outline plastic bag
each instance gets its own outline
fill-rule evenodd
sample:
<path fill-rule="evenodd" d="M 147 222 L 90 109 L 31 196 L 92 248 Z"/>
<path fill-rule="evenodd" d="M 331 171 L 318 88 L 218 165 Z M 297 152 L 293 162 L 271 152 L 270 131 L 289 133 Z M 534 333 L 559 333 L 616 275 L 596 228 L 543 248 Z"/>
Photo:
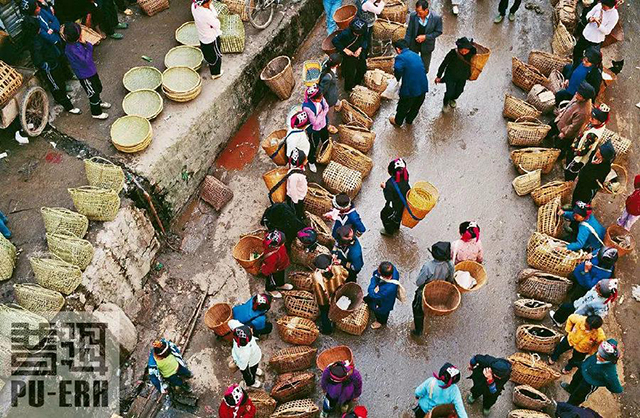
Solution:
<path fill-rule="evenodd" d="M 381 95 L 381 97 L 392 100 L 396 100 L 400 98 L 399 95 L 400 83 L 396 80 L 395 76 L 394 78 L 391 78 L 388 82 L 387 88 L 385 90 Z"/>

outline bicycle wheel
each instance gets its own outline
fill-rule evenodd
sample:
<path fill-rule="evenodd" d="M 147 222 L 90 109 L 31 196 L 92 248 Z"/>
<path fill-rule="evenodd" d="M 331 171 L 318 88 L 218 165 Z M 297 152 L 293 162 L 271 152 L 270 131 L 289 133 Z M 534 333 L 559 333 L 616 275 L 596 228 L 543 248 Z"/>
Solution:
<path fill-rule="evenodd" d="M 275 0 L 247 0 L 249 4 L 248 6 L 249 10 L 249 20 L 252 25 L 257 29 L 264 29 L 269 26 L 273 18 L 275 5 Z"/>

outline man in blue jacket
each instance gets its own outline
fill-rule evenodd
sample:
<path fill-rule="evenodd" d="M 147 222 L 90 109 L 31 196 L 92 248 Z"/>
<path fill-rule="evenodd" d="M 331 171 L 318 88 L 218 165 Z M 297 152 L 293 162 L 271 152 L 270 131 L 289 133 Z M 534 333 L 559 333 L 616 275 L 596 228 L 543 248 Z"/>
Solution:
<path fill-rule="evenodd" d="M 346 224 L 346 225 L 339 227 L 336 231 L 337 236 L 335 245 L 332 251 L 335 262 L 333 263 L 342 265 L 348 272 L 348 277 L 346 282 L 357 282 L 357 276 L 363 267 L 364 264 L 361 245 L 355 235 L 353 228 L 351 224 Z"/>
<path fill-rule="evenodd" d="M 572 211 L 566 211 L 560 210 L 559 214 L 568 220 L 578 222 L 578 233 L 575 241 L 566 246 L 567 250 L 574 251 L 585 250 L 583 251 L 592 252 L 598 250 L 603 246 L 603 240 L 606 230 L 599 222 L 592 213 L 592 207 L 588 204 L 581 201 L 577 201 L 574 206 Z"/>
<path fill-rule="evenodd" d="M 397 296 L 401 286 L 399 280 L 399 273 L 392 263 L 386 261 L 381 263 L 377 270 L 374 271 L 368 289 L 368 295 L 363 299 L 373 312 L 376 319 L 371 326 L 372 329 L 378 329 L 387 323 L 390 312 L 393 310 Z"/>
<path fill-rule="evenodd" d="M 268 321 L 266 315 L 271 306 L 271 296 L 265 292 L 252 297 L 244 303 L 233 308 L 233 318 L 252 328 L 255 335 L 262 335 L 269 334 L 272 330 L 273 326 L 271 322 Z"/>
<path fill-rule="evenodd" d="M 428 81 L 424 69 L 424 65 L 418 54 L 409 49 L 407 42 L 402 39 L 392 42 L 397 54 L 394 65 L 394 75 L 397 81 L 401 83 L 399 94 L 400 98 L 398 102 L 395 116 L 390 116 L 389 120 L 392 125 L 399 127 L 405 122 L 411 125 L 416 117 L 424 101 L 426 92 L 428 92 Z"/>

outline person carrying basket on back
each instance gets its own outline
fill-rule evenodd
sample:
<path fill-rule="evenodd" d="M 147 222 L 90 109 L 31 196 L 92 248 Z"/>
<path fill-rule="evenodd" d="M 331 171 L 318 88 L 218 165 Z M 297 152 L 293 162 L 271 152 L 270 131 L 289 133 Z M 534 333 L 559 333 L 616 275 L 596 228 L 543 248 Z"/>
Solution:
<path fill-rule="evenodd" d="M 389 163 L 388 170 L 390 177 L 386 182 L 379 184 L 383 191 L 385 205 L 381 211 L 380 215 L 383 225 L 380 233 L 385 236 L 392 236 L 399 230 L 406 201 L 406 195 L 410 189 L 409 178 L 409 174 L 406 167 L 406 162 L 401 158 L 397 158 Z"/>

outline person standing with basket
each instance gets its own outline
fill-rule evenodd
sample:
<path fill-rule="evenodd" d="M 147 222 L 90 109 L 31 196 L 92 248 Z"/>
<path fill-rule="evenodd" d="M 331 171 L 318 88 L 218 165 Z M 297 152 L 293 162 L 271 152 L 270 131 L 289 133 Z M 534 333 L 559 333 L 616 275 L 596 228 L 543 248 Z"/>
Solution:
<path fill-rule="evenodd" d="M 477 52 L 476 48 L 473 44 L 473 39 L 462 37 L 455 41 L 456 48 L 450 50 L 445 57 L 438 69 L 437 76 L 435 84 L 445 83 L 446 89 L 443 101 L 443 106 L 442 110 L 446 111 L 448 107 L 455 108 L 457 105 L 456 101 L 463 92 L 467 81 L 471 75 L 471 61 Z"/>
<path fill-rule="evenodd" d="M 398 232 L 401 222 L 402 216 L 406 202 L 406 196 L 410 189 L 409 180 L 409 174 L 406 167 L 406 162 L 401 158 L 397 158 L 389 163 L 388 170 L 390 177 L 387 181 L 380 184 L 380 186 L 383 190 L 385 205 L 381 211 L 380 216 L 384 227 L 380 230 L 380 234 L 387 236 L 391 236 Z"/>
<path fill-rule="evenodd" d="M 273 230 L 266 235 L 263 241 L 264 251 L 263 260 L 260 270 L 266 278 L 265 290 L 274 298 L 283 298 L 279 290 L 293 290 L 292 284 L 285 284 L 285 269 L 289 266 L 290 262 L 285 245 L 285 236 L 281 231 Z"/>
<path fill-rule="evenodd" d="M 395 300 L 398 299 L 403 303 L 406 298 L 406 291 L 399 280 L 399 272 L 392 263 L 385 261 L 380 264 L 377 270 L 373 272 L 368 289 L 368 294 L 364 297 L 364 301 L 373 312 L 376 319 L 371 326 L 372 329 L 378 329 L 387 324 L 388 318 L 395 305 Z"/>
<path fill-rule="evenodd" d="M 435 373 L 415 389 L 415 396 L 418 401 L 418 405 L 413 410 L 416 418 L 430 418 L 434 408 L 441 405 L 453 404 L 458 418 L 468 418 L 460 391 L 457 384 L 460 380 L 461 374 L 458 368 L 447 362 L 441 368 L 437 375 Z"/>
<path fill-rule="evenodd" d="M 224 72 L 222 69 L 222 55 L 220 43 L 221 29 L 221 25 L 216 9 L 211 5 L 212 0 L 193 0 L 191 10 L 197 30 L 201 49 L 205 60 L 209 67 L 212 79 L 214 80 L 222 76 Z"/>
<path fill-rule="evenodd" d="M 364 262 L 362 252 L 362 248 L 351 224 L 346 224 L 336 229 L 336 243 L 332 251 L 334 263 L 343 266 L 348 272 L 347 282 L 357 282 L 357 276 L 364 266 Z"/>
<path fill-rule="evenodd" d="M 358 370 L 352 365 L 347 362 L 337 361 L 326 367 L 323 371 L 321 378 L 321 387 L 325 395 L 322 405 L 321 418 L 327 418 L 330 412 L 338 409 L 344 414 L 354 407 L 362 392 L 362 378 Z"/>
<path fill-rule="evenodd" d="M 324 144 L 329 140 L 328 123 L 328 118 L 329 106 L 322 93 L 318 85 L 314 84 L 306 89 L 305 94 L 305 98 L 302 107 L 307 116 L 309 124 L 306 129 L 310 140 L 310 147 L 308 157 L 308 166 L 310 171 L 315 173 L 317 169 L 315 164 L 318 153 Z"/>
<path fill-rule="evenodd" d="M 324 334 L 331 334 L 333 331 L 333 324 L 328 315 L 329 313 L 331 300 L 336 290 L 345 283 L 348 273 L 342 266 L 333 264 L 331 256 L 325 254 L 321 254 L 316 257 L 313 262 L 315 270 L 312 274 L 312 290 L 319 308 L 320 314 L 320 331 Z"/>

